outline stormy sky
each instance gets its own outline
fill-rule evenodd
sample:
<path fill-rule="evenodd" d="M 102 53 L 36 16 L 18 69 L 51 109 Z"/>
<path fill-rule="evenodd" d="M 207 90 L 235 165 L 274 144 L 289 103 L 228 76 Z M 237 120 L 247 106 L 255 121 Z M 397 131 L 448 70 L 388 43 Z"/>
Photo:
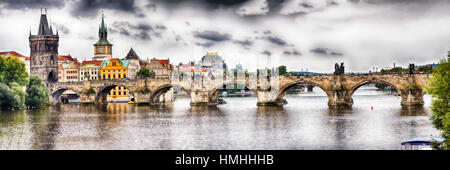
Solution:
<path fill-rule="evenodd" d="M 174 65 L 180 62 L 197 61 L 207 52 L 219 52 L 230 68 L 239 63 L 250 69 L 267 65 L 286 65 L 289 70 L 297 70 L 306 69 L 317 72 L 333 72 L 335 62 L 345 62 L 347 71 L 366 72 L 376 67 L 380 68 L 391 67 L 393 62 L 405 67 L 411 62 L 418 64 L 436 63 L 445 56 L 450 49 L 450 0 L 274 0 L 102 0 L 0 0 L 0 51 L 14 50 L 25 55 L 29 55 L 28 33 L 36 34 L 40 15 L 40 8 L 47 8 L 48 17 L 54 29 L 58 28 L 60 36 L 59 54 L 70 54 L 81 60 L 90 60 L 93 55 L 93 45 L 98 39 L 98 29 L 101 19 L 101 10 L 105 15 L 105 21 L 108 27 L 108 39 L 113 45 L 113 58 L 123 58 L 132 46 L 142 59 L 153 58 L 169 58 Z"/>

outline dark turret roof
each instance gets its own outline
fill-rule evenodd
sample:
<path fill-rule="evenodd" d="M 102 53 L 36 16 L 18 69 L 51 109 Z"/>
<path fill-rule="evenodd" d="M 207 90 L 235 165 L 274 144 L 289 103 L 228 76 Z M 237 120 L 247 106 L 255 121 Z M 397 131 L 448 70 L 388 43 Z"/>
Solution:
<path fill-rule="evenodd" d="M 53 30 L 52 29 L 50 25 L 49 27 L 49 25 L 46 14 L 41 14 L 39 26 L 37 36 L 55 36 L 55 34 L 53 34 Z"/>
<path fill-rule="evenodd" d="M 139 59 L 139 57 L 136 53 L 132 47 L 125 58 L 126 59 Z"/>
<path fill-rule="evenodd" d="M 112 46 L 112 45 L 107 39 L 107 28 L 104 23 L 104 16 L 102 13 L 102 20 L 101 24 L 99 28 L 99 38 L 98 42 L 93 45 L 105 45 Z"/>

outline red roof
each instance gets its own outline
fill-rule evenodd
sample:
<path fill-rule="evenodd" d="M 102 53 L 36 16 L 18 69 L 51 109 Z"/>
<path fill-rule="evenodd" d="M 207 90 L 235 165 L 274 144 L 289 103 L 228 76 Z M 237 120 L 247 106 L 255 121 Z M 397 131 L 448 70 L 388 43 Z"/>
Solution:
<path fill-rule="evenodd" d="M 27 57 L 17 52 L 13 51 L 6 51 L 4 52 L 0 52 L 0 55 L 5 55 L 10 54 L 11 56 L 24 57 L 26 58 Z"/>
<path fill-rule="evenodd" d="M 103 61 L 99 60 L 93 60 L 91 61 L 83 61 L 81 65 L 84 66 L 90 64 L 94 64 L 98 66 L 102 66 L 101 65 Z"/>
<path fill-rule="evenodd" d="M 79 61 L 75 58 L 73 58 L 70 54 L 68 55 L 62 55 L 58 56 L 58 60 L 63 60 L 74 61 L 78 62 Z"/>

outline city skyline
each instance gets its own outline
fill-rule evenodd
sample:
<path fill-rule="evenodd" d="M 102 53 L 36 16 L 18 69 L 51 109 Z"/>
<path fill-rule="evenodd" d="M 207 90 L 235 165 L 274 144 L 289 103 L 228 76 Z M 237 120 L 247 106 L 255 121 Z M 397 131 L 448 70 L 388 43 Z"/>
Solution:
<path fill-rule="evenodd" d="M 276 61 L 271 64 L 287 65 L 289 70 L 297 70 L 306 69 L 317 72 L 332 72 L 334 62 L 345 62 L 349 71 L 370 71 L 375 65 L 379 68 L 391 66 L 394 61 L 399 66 L 406 67 L 409 62 L 420 64 L 437 63 L 449 49 L 450 33 L 447 27 L 450 15 L 446 10 L 450 5 L 449 1 L 442 0 L 430 2 L 420 1 L 411 1 L 407 4 L 402 1 L 388 2 L 380 1 L 286 1 L 234 1 L 229 3 L 206 1 L 200 4 L 196 1 L 152 1 L 121 1 L 113 2 L 101 1 L 91 4 L 87 1 L 54 1 L 48 0 L 32 2 L 24 1 L 0 1 L 0 20 L 15 27 L 1 27 L 0 34 L 3 40 L 9 42 L 0 44 L 0 51 L 17 51 L 25 55 L 29 55 L 28 37 L 30 30 L 33 35 L 36 31 L 41 8 L 48 8 L 48 17 L 52 25 L 59 30 L 60 40 L 59 55 L 70 54 L 80 60 L 89 60 L 94 56 L 92 46 L 96 41 L 101 11 L 105 12 L 105 22 L 108 26 L 110 42 L 114 45 L 113 58 L 124 58 L 132 46 L 141 58 L 170 58 L 174 64 L 200 59 L 206 52 L 218 52 L 230 66 L 240 63 L 251 70 L 259 64 L 254 61 L 265 61 L 268 56 Z M 420 7 L 426 5 L 426 9 Z"/>

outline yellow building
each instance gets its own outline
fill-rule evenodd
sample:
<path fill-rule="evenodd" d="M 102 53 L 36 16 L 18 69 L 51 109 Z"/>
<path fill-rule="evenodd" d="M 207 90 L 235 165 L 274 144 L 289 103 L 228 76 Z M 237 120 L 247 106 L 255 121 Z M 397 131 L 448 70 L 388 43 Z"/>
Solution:
<path fill-rule="evenodd" d="M 101 75 L 101 79 L 105 80 L 118 79 L 127 79 L 128 77 L 128 70 L 129 60 L 118 60 L 120 59 L 113 58 L 113 59 L 103 62 L 101 68 L 100 67 Z M 128 90 L 123 87 L 117 86 L 117 87 L 111 90 L 108 96 L 108 100 L 121 101 L 128 101 L 130 98 L 128 92 Z"/>

